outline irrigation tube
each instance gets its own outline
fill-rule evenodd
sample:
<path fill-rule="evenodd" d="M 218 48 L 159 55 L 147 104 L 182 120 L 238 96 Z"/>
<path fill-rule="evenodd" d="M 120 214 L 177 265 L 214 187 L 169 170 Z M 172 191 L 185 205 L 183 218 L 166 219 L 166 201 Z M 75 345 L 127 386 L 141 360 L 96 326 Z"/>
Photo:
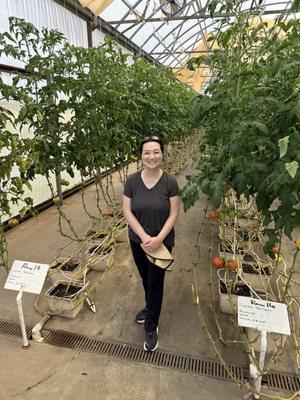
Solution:
<path fill-rule="evenodd" d="M 41 335 L 41 330 L 46 323 L 51 317 L 49 314 L 45 314 L 41 320 L 40 321 L 40 322 L 35 325 L 32 330 L 32 339 L 38 342 L 42 342 L 43 340 L 42 336 Z"/>

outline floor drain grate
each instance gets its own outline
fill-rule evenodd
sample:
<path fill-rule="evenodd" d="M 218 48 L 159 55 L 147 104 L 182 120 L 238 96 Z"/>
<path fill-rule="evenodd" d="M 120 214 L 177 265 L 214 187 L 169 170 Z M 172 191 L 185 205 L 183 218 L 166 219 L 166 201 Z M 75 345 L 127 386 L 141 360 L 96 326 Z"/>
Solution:
<path fill-rule="evenodd" d="M 244 380 L 243 368 L 236 366 L 230 366 L 230 371 L 227 371 L 220 363 L 209 360 L 205 360 L 187 355 L 174 353 L 166 351 L 158 350 L 154 352 L 146 352 L 139 346 L 121 343 L 114 341 L 107 341 L 78 335 L 61 331 L 50 330 L 45 337 L 45 342 L 52 345 L 84 350 L 85 351 L 102 354 L 108 356 L 125 359 L 136 362 L 145 363 L 166 368 L 174 369 L 178 371 L 199 374 L 221 379 L 230 379 L 230 372 L 236 376 L 240 380 Z"/>
<path fill-rule="evenodd" d="M 208 376 L 213 378 L 224 379 L 230 379 L 231 374 L 241 381 L 247 380 L 249 376 L 249 370 L 236 365 L 229 365 L 229 369 L 225 369 L 223 365 L 218 362 L 210 360 L 204 360 L 197 357 L 160 350 L 150 353 L 143 350 L 140 346 L 122 343 L 115 341 L 104 340 L 66 332 L 53 330 L 45 330 L 44 333 L 46 343 L 57 346 L 85 351 L 123 359 L 135 362 L 149 364 L 179 371 Z M 287 390 L 295 392 L 300 390 L 300 376 L 283 373 L 272 372 L 263 378 L 263 382 L 270 388 L 275 389 Z M 19 323 L 0 320 L 0 334 L 22 337 L 22 335 Z M 31 328 L 26 328 L 28 338 L 31 333 Z"/>
<path fill-rule="evenodd" d="M 1 320 L 0 321 L 0 334 L 5 335 L 21 337 L 22 335 L 22 333 L 21 328 L 19 323 Z M 27 337 L 30 337 L 32 329 L 31 327 L 26 327 L 26 331 Z"/>
<path fill-rule="evenodd" d="M 266 376 L 267 384 L 269 388 L 283 388 L 283 389 L 291 391 L 296 392 L 300 390 L 300 377 L 298 376 L 288 375 L 290 374 L 272 372 Z"/>

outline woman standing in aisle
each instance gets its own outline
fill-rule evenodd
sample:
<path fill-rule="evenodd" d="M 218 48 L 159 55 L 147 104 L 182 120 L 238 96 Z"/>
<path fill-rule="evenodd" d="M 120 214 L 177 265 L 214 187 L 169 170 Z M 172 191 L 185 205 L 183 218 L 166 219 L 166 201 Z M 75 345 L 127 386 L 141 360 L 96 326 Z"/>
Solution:
<path fill-rule="evenodd" d="M 145 293 L 145 308 L 138 312 L 135 318 L 136 323 L 144 324 L 146 335 L 144 346 L 145 351 L 154 351 L 158 345 L 158 325 L 162 302 L 165 271 L 150 262 L 141 246 L 143 244 L 144 249 L 151 252 L 156 251 L 161 247 L 162 243 L 171 251 L 174 244 L 174 225 L 178 217 L 180 202 L 178 185 L 175 179 L 161 168 L 163 157 L 164 147 L 160 137 L 152 136 L 143 139 L 140 145 L 140 153 L 143 169 L 129 176 L 125 184 L 123 199 L 123 212 L 129 224 L 129 236 L 133 257 L 141 277 Z"/>

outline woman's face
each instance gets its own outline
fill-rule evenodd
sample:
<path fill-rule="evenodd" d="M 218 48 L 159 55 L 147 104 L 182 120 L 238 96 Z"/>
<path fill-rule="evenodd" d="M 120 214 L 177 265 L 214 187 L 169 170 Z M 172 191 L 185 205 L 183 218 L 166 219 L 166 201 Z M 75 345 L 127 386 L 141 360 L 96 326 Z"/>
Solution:
<path fill-rule="evenodd" d="M 152 170 L 158 168 L 162 162 L 163 158 L 163 154 L 161 150 L 160 144 L 156 142 L 148 142 L 143 145 L 143 147 L 141 157 L 141 159 L 143 166 L 147 168 Z"/>

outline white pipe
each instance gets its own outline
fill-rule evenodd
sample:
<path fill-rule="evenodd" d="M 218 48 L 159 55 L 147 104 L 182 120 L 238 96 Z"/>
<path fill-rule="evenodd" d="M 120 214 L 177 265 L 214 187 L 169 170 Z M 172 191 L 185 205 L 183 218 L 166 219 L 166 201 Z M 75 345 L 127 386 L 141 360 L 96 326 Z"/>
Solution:
<path fill-rule="evenodd" d="M 22 306 L 22 301 L 23 287 L 21 287 L 21 289 L 18 294 L 16 300 L 19 316 L 22 333 L 23 339 L 23 344 L 22 348 L 25 349 L 29 348 L 30 346 L 27 338 L 25 324 Z"/>
<path fill-rule="evenodd" d="M 36 341 L 41 342 L 43 339 L 41 335 L 41 330 L 45 324 L 51 317 L 49 314 L 45 314 L 41 320 L 33 327 L 32 332 L 32 339 Z"/>
<path fill-rule="evenodd" d="M 262 378 L 262 374 L 264 367 L 265 356 L 267 347 L 267 333 L 264 329 L 261 332 L 261 341 L 260 352 L 259 367 L 260 371 L 258 376 L 255 382 L 255 389 L 254 398 L 259 400 L 260 396 L 261 384 Z"/>

